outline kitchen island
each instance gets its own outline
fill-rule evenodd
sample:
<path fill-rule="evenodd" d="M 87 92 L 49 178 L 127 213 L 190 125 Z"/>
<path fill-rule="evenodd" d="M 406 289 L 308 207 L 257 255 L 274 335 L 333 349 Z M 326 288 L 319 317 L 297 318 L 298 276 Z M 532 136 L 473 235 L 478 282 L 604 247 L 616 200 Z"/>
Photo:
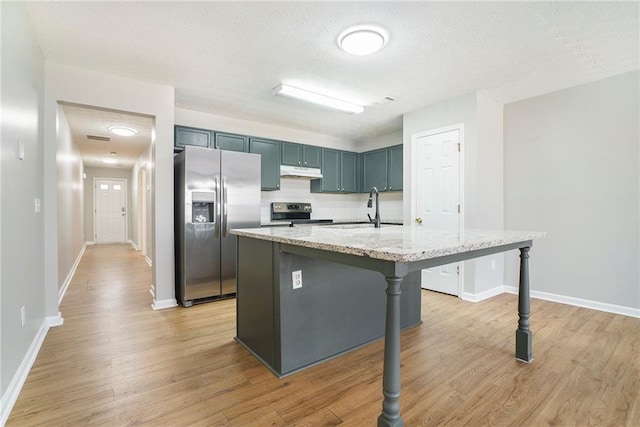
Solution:
<path fill-rule="evenodd" d="M 415 226 L 385 226 L 377 229 L 368 224 L 243 229 L 232 230 L 238 237 L 238 322 L 237 339 L 269 366 L 261 355 L 272 354 L 274 359 L 296 358 L 298 353 L 307 352 L 308 342 L 299 347 L 278 345 L 268 348 L 268 342 L 282 342 L 290 332 L 282 329 L 288 321 L 305 326 L 305 312 L 315 319 L 314 304 L 297 300 L 295 291 L 304 290 L 309 277 L 318 298 L 323 294 L 323 285 L 335 286 L 324 295 L 325 301 L 340 302 L 341 294 L 330 295 L 338 289 L 347 289 L 353 281 L 362 299 L 357 311 L 365 314 L 356 317 L 353 323 L 360 325 L 383 317 L 377 300 L 370 295 L 383 294 L 375 279 L 383 279 L 386 284 L 386 317 L 384 321 L 385 338 L 382 412 L 378 419 L 378 426 L 403 426 L 398 399 L 400 394 L 400 329 L 417 324 L 412 303 L 417 298 L 410 293 L 415 292 L 416 273 L 423 269 L 516 249 L 520 250 L 519 319 L 516 335 L 516 358 L 528 362 L 532 361 L 532 342 L 529 324 L 529 295 L 528 258 L 533 239 L 543 237 L 544 233 L 533 232 L 466 230 L 453 232 L 433 230 Z M 317 335 L 313 341 L 320 351 L 321 358 L 311 364 L 324 360 L 321 349 L 324 345 L 333 346 L 328 358 L 367 342 L 334 343 L 342 336 L 354 337 L 361 342 L 364 336 L 375 337 L 376 327 L 369 336 L 358 330 L 354 333 L 348 330 L 352 323 L 346 322 L 326 339 Z M 283 303 L 289 306 L 303 305 L 296 318 L 280 318 Z M 285 289 L 292 291 L 292 298 L 280 298 L 276 293 Z M 271 319 L 281 327 L 275 328 L 270 324 L 258 327 L 265 319 Z M 326 316 L 338 315 L 342 319 L 349 319 L 339 309 Z M 298 336 L 305 331 L 306 326 L 298 329 Z M 297 284 L 299 271 L 303 277 Z M 371 291 L 365 286 L 371 282 Z M 349 295 L 350 302 L 355 296 Z"/>

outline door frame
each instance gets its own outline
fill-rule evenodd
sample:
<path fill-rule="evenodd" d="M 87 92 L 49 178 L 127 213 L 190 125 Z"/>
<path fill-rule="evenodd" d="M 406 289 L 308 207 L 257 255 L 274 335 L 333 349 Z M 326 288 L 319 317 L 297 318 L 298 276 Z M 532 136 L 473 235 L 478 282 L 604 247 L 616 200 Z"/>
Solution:
<path fill-rule="evenodd" d="M 147 203 L 147 181 L 148 177 L 147 170 L 147 164 L 146 162 L 138 169 L 138 242 L 140 246 L 139 248 L 141 255 L 146 257 L 148 252 L 147 243 L 147 212 L 148 208 Z"/>
<path fill-rule="evenodd" d="M 128 243 L 128 221 L 129 217 L 128 194 L 128 180 L 124 178 L 94 177 L 93 180 L 93 228 L 94 240 L 95 244 L 99 244 L 97 237 L 97 206 L 96 199 L 97 181 L 99 180 L 120 181 L 124 183 L 124 187 L 125 195 L 124 193 L 125 215 L 125 224 L 124 239 L 123 243 Z"/>
<path fill-rule="evenodd" d="M 460 139 L 459 164 L 459 197 L 460 211 L 458 224 L 459 230 L 464 230 L 465 219 L 465 194 L 464 190 L 465 186 L 465 141 L 464 122 L 452 125 L 415 133 L 411 135 L 411 161 L 410 176 L 411 182 L 415 183 L 417 179 L 417 166 L 418 161 L 417 150 L 418 139 L 421 138 L 457 130 L 459 131 Z M 417 185 L 411 185 L 411 201 L 410 205 L 411 221 L 413 227 L 416 216 L 417 202 Z M 459 262 L 458 289 L 458 293 L 457 297 L 459 298 L 463 295 L 464 287 L 464 262 Z"/>

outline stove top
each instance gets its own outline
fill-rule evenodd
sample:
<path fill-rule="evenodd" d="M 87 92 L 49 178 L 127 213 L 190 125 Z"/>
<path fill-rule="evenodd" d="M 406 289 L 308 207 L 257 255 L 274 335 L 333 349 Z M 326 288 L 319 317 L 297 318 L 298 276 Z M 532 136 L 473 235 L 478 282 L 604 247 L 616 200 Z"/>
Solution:
<path fill-rule="evenodd" d="M 310 203 L 296 202 L 271 202 L 271 220 L 291 220 L 290 227 L 292 227 L 296 224 L 313 224 L 332 223 L 333 219 L 311 219 L 312 207 Z"/>

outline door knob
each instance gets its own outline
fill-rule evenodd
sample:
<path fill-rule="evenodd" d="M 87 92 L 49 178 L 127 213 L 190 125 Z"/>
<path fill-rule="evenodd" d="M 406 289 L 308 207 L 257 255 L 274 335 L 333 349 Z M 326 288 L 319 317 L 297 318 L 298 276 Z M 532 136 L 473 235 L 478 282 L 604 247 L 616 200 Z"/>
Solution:
<path fill-rule="evenodd" d="M 418 217 L 415 219 L 416 223 L 421 224 L 422 224 L 423 220 L 421 217 Z"/>

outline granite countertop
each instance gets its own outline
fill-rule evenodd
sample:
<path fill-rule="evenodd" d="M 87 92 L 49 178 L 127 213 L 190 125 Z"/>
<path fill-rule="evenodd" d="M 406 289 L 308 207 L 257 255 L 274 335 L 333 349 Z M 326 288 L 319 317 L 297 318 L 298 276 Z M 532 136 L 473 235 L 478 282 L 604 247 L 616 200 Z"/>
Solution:
<path fill-rule="evenodd" d="M 361 224 L 345 225 L 336 224 L 319 226 L 309 225 L 301 227 L 277 227 L 242 229 L 232 229 L 231 233 L 241 236 L 318 249 L 397 262 L 408 262 L 428 259 L 540 238 L 546 236 L 545 232 L 485 230 L 469 230 L 453 231 L 431 230 L 423 227 L 394 225 L 387 225 L 377 229 L 370 224 Z"/>

